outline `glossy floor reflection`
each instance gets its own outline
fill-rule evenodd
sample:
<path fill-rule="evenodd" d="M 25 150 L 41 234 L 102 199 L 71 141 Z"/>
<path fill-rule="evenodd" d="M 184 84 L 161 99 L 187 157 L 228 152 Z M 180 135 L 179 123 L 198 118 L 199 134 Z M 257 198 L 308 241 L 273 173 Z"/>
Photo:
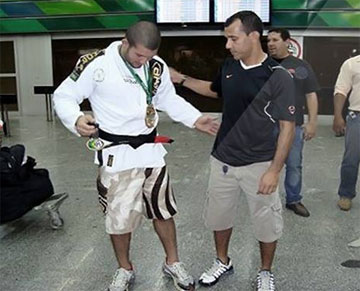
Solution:
<path fill-rule="evenodd" d="M 18 220 L 0 227 L 0 290 L 9 291 L 31 290 L 36 291 L 92 291 L 105 290 L 116 268 L 116 263 L 108 237 L 104 231 L 102 214 L 98 206 L 95 185 L 96 171 L 92 154 L 85 147 L 85 139 L 78 138 L 66 130 L 58 121 L 46 122 L 44 116 L 22 117 L 10 116 L 12 137 L 4 139 L 4 145 L 23 143 L 27 149 L 27 154 L 36 158 L 39 166 L 49 169 L 56 192 L 68 192 L 69 196 L 60 209 L 65 222 L 64 228 L 57 231 L 51 229 L 45 213 L 33 210 Z M 284 209 L 285 231 L 279 243 L 273 269 L 279 291 L 353 291 L 360 290 L 360 269 L 344 268 L 340 262 L 360 259 L 360 248 L 350 248 L 346 244 L 360 236 L 360 201 L 358 196 L 353 201 L 353 207 L 350 212 L 342 212 L 336 207 L 340 164 L 343 151 L 343 138 L 335 138 L 327 118 L 320 120 L 317 138 L 307 143 L 304 152 L 304 171 L 303 201 L 312 214 L 309 218 L 302 218 Z M 208 160 L 213 138 L 172 122 L 166 117 L 162 117 L 159 133 L 172 136 L 176 142 L 166 148 L 169 152 L 167 159 L 180 213 L 176 218 L 180 256 L 194 276 L 198 277 L 204 269 L 210 266 L 214 258 L 212 235 L 203 225 L 202 212 L 209 170 Z M 252 282 L 255 277 L 259 263 L 258 247 L 251 230 L 246 201 L 243 196 L 239 206 L 240 214 L 230 247 L 230 255 L 234 263 L 235 273 L 208 290 L 252 290 Z M 133 236 L 131 255 L 137 274 L 136 283 L 133 290 L 146 291 L 150 290 L 159 291 L 174 290 L 173 284 L 161 274 L 161 268 L 164 258 L 162 248 L 149 222 L 145 222 Z"/>

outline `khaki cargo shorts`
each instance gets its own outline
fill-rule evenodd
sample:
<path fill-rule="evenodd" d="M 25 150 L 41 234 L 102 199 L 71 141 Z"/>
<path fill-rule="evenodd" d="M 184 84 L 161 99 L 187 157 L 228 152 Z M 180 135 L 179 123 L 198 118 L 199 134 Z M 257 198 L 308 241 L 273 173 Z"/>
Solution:
<path fill-rule="evenodd" d="M 170 218 L 176 214 L 177 208 L 166 166 L 157 168 L 138 168 L 122 171 L 118 173 L 109 173 L 104 171 L 105 167 L 101 167 L 97 183 L 100 203 L 106 216 L 105 219 L 106 232 L 110 234 L 123 234 L 133 232 L 140 224 L 144 216 L 150 219 L 156 219 L 165 220 Z"/>
<path fill-rule="evenodd" d="M 249 211 L 256 239 L 262 242 L 273 242 L 281 237 L 283 227 L 282 210 L 278 189 L 270 195 L 265 195 L 257 194 L 259 182 L 261 177 L 268 168 L 271 162 L 264 162 L 238 167 L 233 167 L 211 157 L 210 162 L 211 167 L 204 216 L 206 226 L 213 231 L 218 231 L 232 228 L 236 219 L 239 200 L 241 190 L 245 193 L 249 207 Z"/>

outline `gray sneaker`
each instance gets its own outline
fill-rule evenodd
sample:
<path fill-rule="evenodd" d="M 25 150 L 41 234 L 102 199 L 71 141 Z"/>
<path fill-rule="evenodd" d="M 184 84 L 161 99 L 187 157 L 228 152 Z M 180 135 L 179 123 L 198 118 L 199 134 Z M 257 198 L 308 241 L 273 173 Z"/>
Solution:
<path fill-rule="evenodd" d="M 264 270 L 262 270 L 258 272 L 256 280 L 256 291 L 275 291 L 275 281 L 274 276 L 270 271 Z"/>
<path fill-rule="evenodd" d="M 165 262 L 163 266 L 163 271 L 165 275 L 170 277 L 173 279 L 175 287 L 179 290 L 195 290 L 195 283 L 194 279 L 186 270 L 183 263 L 179 262 L 175 262 L 175 263 L 171 265 L 167 265 Z"/>
<path fill-rule="evenodd" d="M 123 268 L 119 268 L 116 272 L 113 277 L 113 280 L 108 289 L 108 291 L 128 291 L 130 286 L 134 283 L 135 278 L 135 274 L 134 271 L 130 271 Z"/>

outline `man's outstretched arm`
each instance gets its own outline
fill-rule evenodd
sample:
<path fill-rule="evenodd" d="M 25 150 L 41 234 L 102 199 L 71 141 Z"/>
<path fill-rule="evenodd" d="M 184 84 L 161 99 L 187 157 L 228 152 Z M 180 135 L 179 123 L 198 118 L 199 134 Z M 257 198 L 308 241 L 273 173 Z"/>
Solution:
<path fill-rule="evenodd" d="M 217 134 L 219 127 L 219 123 L 216 118 L 214 118 L 208 115 L 203 115 L 197 119 L 194 125 L 196 129 L 202 132 L 204 132 L 214 136 Z"/>
<path fill-rule="evenodd" d="M 216 98 L 218 97 L 217 93 L 211 90 L 211 84 L 212 82 L 198 79 L 185 75 L 179 72 L 172 68 L 169 68 L 170 75 L 171 77 L 171 81 L 175 84 L 180 84 L 185 87 L 190 89 L 195 92 L 201 95 L 212 98 Z"/>

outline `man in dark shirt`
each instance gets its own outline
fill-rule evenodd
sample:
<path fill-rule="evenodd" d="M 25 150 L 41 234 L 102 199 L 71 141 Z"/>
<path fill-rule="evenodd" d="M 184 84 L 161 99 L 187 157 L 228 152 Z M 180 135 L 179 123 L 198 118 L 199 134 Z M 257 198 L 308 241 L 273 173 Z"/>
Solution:
<path fill-rule="evenodd" d="M 304 144 L 304 140 L 308 141 L 314 137 L 316 132 L 317 120 L 318 103 L 316 91 L 320 89 L 315 75 L 310 65 L 304 61 L 291 55 L 288 50 L 290 35 L 286 29 L 270 29 L 267 37 L 269 54 L 292 74 L 295 82 L 296 114 L 296 131 L 294 141 L 288 157 L 286 161 L 285 189 L 286 193 L 286 207 L 298 215 L 307 217 L 311 214 L 302 203 L 301 186 L 302 188 L 302 153 Z M 304 125 L 304 116 L 305 100 L 308 111 L 308 120 Z"/>
<path fill-rule="evenodd" d="M 256 291 L 275 291 L 274 275 L 270 271 L 275 252 L 276 244 L 282 233 L 283 223 L 281 212 L 281 203 L 278 191 L 278 179 L 294 137 L 295 115 L 294 83 L 290 74 L 262 51 L 260 40 L 263 30 L 262 22 L 255 13 L 248 11 L 241 11 L 228 18 L 225 25 L 226 48 L 230 50 L 233 57 L 225 60 L 220 73 L 213 82 L 204 81 L 186 76 L 172 69 L 171 76 L 174 83 L 179 83 L 204 96 L 223 98 L 223 110 L 222 123 L 215 142 L 210 159 L 211 167 L 208 194 L 205 209 L 206 226 L 213 230 L 217 256 L 212 267 L 202 274 L 199 281 L 201 285 L 210 286 L 216 284 L 220 277 L 233 271 L 232 262 L 228 256 L 228 248 L 237 210 L 237 206 L 240 190 L 246 193 L 255 235 L 260 244 L 261 260 L 261 268 L 257 276 Z M 279 135 L 275 136 L 274 131 L 278 128 Z"/>

